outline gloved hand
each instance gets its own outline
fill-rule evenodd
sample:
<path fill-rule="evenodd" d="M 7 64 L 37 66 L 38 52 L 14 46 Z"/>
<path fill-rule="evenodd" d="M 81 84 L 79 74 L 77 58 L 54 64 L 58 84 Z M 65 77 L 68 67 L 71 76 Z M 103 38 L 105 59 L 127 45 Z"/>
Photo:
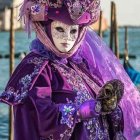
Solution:
<path fill-rule="evenodd" d="M 87 100 L 89 101 L 85 101 L 84 103 L 77 107 L 75 104 L 59 104 L 58 107 L 59 105 L 59 110 L 61 113 L 61 118 L 60 123 L 62 124 L 66 124 L 71 128 L 73 126 L 75 125 L 73 124 L 80 122 L 82 120 L 84 120 L 92 118 L 95 116 L 99 116 L 101 108 L 101 106 L 100 102 L 99 102 L 95 100 Z"/>
<path fill-rule="evenodd" d="M 101 106 L 100 102 L 99 102 L 95 100 L 89 100 L 85 102 L 79 107 L 79 110 L 78 108 L 77 113 L 78 117 L 82 120 L 93 118 L 95 116 L 99 116 L 101 110 Z"/>
<path fill-rule="evenodd" d="M 123 95 L 124 91 L 124 87 L 123 83 L 119 80 L 115 79 L 116 80 L 112 80 L 106 83 L 99 92 L 99 95 L 97 97 L 97 101 L 98 99 L 101 103 L 102 108 L 101 110 L 102 114 L 108 114 L 115 110 L 121 99 Z"/>

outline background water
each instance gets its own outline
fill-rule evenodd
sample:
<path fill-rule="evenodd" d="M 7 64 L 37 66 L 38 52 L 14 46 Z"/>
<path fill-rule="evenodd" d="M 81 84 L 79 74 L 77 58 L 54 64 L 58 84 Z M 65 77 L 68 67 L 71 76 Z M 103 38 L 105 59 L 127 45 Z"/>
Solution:
<path fill-rule="evenodd" d="M 140 71 L 140 32 L 140 28 L 130 28 L 128 29 L 129 41 L 129 53 L 135 55 L 136 55 L 136 59 L 131 59 L 130 62 L 131 64 L 136 70 Z M 0 103 L 0 140 L 8 140 L 8 106 Z M 31 38 L 32 39 L 28 39 L 27 34 L 24 32 L 16 32 L 15 36 L 15 40 L 16 44 L 15 49 L 16 53 L 23 52 L 28 52 L 29 49 L 28 48 L 29 44 L 34 37 L 35 39 L 35 35 L 33 34 Z M 2 58 L 4 59 L 0 59 L 0 93 L 3 91 L 6 84 L 9 78 L 9 59 L 8 59 Z M 9 33 L 7 32 L 0 32 L 0 54 L 4 55 L 9 53 Z M 119 30 L 119 40 L 120 52 L 123 52 L 124 50 L 124 30 L 125 29 L 121 28 Z M 107 31 L 105 36 L 104 39 L 107 44 L 109 44 L 109 31 Z M 20 59 L 16 59 L 15 63 L 15 67 L 20 61 Z M 121 64 L 123 61 L 124 60 L 121 60 Z"/>

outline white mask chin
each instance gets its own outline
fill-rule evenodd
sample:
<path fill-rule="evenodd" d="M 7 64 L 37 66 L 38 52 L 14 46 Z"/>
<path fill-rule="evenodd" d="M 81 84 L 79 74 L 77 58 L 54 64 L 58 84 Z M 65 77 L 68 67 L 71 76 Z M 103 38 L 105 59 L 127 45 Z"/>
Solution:
<path fill-rule="evenodd" d="M 51 33 L 53 41 L 57 49 L 61 52 L 66 52 L 70 51 L 73 47 L 78 37 L 79 29 L 79 25 L 68 25 L 59 21 L 53 21 L 51 24 Z"/>

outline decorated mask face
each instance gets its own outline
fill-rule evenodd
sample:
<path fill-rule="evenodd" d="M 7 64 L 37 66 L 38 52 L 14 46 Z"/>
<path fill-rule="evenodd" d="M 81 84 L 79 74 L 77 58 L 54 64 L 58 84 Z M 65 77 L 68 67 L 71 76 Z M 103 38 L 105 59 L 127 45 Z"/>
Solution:
<path fill-rule="evenodd" d="M 79 27 L 78 25 L 68 25 L 59 21 L 53 21 L 51 24 L 51 33 L 53 41 L 57 49 L 61 52 L 67 52 L 71 50 L 75 43 L 78 37 Z"/>

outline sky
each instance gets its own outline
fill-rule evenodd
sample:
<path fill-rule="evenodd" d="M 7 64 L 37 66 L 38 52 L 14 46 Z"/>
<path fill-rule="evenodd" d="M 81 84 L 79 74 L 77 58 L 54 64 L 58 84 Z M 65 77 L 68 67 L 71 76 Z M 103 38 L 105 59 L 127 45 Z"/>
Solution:
<path fill-rule="evenodd" d="M 140 26 L 140 0 L 101 0 L 101 7 L 104 13 L 104 14 L 110 24 L 110 9 L 111 1 L 114 1 L 116 3 L 117 9 L 117 15 L 118 25 L 133 25 Z"/>

